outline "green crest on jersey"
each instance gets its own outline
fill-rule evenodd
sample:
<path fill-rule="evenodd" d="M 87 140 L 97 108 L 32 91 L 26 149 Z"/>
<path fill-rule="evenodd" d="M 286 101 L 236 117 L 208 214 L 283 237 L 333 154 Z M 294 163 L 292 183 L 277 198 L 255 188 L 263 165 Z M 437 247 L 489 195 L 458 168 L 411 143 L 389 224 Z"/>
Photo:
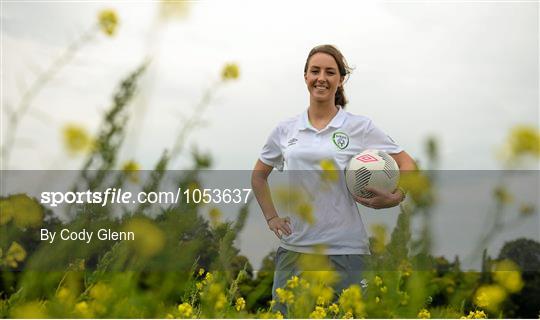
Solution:
<path fill-rule="evenodd" d="M 345 149 L 348 145 L 349 143 L 349 139 L 348 135 L 342 132 L 337 131 L 333 133 L 332 138 L 333 141 L 336 146 L 341 150 Z"/>

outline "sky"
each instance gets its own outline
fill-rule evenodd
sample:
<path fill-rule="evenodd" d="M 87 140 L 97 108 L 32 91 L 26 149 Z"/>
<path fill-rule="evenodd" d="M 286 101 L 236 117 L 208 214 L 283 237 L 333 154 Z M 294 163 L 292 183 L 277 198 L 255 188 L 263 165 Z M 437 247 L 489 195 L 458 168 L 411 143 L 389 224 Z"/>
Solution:
<path fill-rule="evenodd" d="M 114 38 L 100 34 L 84 44 L 69 63 L 59 71 L 35 98 L 27 115 L 21 121 L 8 169 L 77 169 L 84 158 L 69 156 L 62 145 L 61 130 L 66 123 L 76 123 L 95 133 L 118 83 L 147 57 L 152 57 L 152 63 L 141 81 L 140 92 L 133 103 L 127 140 L 121 152 L 121 161 L 134 159 L 145 169 L 151 169 L 164 150 L 171 148 L 186 118 L 193 114 L 204 93 L 216 82 L 225 63 L 238 63 L 241 77 L 213 90 L 210 104 L 202 116 L 205 125 L 190 134 L 185 151 L 194 147 L 213 155 L 215 170 L 251 170 L 270 131 L 282 120 L 302 112 L 308 107 L 309 97 L 303 78 L 303 68 L 307 54 L 312 47 L 325 43 L 335 44 L 341 50 L 354 70 L 345 86 L 349 112 L 368 116 L 422 164 L 426 163 L 425 140 L 434 136 L 440 148 L 439 170 L 495 170 L 503 168 L 496 155 L 511 128 L 519 124 L 539 126 L 538 39 L 538 2 L 531 1 L 331 1 L 233 1 L 195 1 L 183 3 L 185 15 L 167 20 L 159 16 L 159 2 L 128 1 L 98 2 L 1 1 L 1 65 L 2 145 L 5 140 L 6 110 L 16 106 L 26 89 L 49 64 L 96 22 L 97 13 L 103 9 L 115 9 L 121 22 Z M 180 170 L 190 164 L 189 152 L 184 152 L 172 166 Z"/>

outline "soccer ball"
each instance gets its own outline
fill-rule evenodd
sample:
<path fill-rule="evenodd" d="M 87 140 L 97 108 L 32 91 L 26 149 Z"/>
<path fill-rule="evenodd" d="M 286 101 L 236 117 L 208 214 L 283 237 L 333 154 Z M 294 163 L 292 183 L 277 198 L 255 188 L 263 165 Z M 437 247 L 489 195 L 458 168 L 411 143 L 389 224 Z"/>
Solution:
<path fill-rule="evenodd" d="M 372 187 L 384 190 L 392 193 L 397 187 L 399 179 L 399 167 L 393 158 L 384 151 L 374 150 L 366 150 L 350 159 L 345 171 L 346 184 L 350 193 L 355 196 L 359 196 L 365 198 L 372 198 L 374 194 L 365 190 L 365 187 Z"/>

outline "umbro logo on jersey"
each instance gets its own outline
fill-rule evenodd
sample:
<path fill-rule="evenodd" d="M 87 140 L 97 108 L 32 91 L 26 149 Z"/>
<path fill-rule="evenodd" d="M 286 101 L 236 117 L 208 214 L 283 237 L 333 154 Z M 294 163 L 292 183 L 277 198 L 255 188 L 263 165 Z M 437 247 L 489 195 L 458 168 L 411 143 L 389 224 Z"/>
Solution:
<path fill-rule="evenodd" d="M 288 143 L 288 147 L 293 145 L 297 143 L 298 139 L 294 138 L 293 138 L 289 140 Z"/>
<path fill-rule="evenodd" d="M 345 149 L 348 145 L 349 143 L 349 139 L 348 135 L 342 132 L 337 131 L 332 135 L 332 139 L 335 145 L 341 150 Z"/>

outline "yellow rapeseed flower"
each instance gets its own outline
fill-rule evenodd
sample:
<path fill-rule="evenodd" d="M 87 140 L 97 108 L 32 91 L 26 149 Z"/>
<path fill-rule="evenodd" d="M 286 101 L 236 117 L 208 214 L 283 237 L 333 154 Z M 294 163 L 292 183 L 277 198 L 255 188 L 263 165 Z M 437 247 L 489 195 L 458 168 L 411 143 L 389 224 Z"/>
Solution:
<path fill-rule="evenodd" d="M 184 303 L 178 305 L 179 316 L 182 318 L 190 318 L 193 314 L 193 310 L 192 306 L 188 303 Z"/>
<path fill-rule="evenodd" d="M 431 318 L 431 316 L 430 312 L 426 309 L 421 309 L 417 315 L 417 318 L 423 319 L 427 319 Z"/>
<path fill-rule="evenodd" d="M 205 277 L 205 281 L 208 282 L 212 282 L 213 280 L 213 274 L 209 272 L 208 271 Z"/>
<path fill-rule="evenodd" d="M 281 288 L 277 288 L 276 290 L 276 294 L 280 302 L 286 304 L 290 304 L 290 305 L 294 303 L 294 299 L 295 297 L 293 293 L 293 292 Z"/>
<path fill-rule="evenodd" d="M 122 166 L 122 170 L 128 179 L 133 183 L 139 183 L 140 179 L 139 176 L 139 172 L 141 168 L 139 164 L 133 160 L 127 160 Z"/>
<path fill-rule="evenodd" d="M 112 289 L 108 286 L 101 282 L 97 282 L 90 290 L 90 297 L 91 297 L 96 300 L 104 301 L 110 298 L 112 294 Z"/>
<path fill-rule="evenodd" d="M 423 204 L 430 199 L 431 192 L 431 182 L 426 175 L 419 171 L 408 171 L 401 174 L 399 184 L 402 188 L 408 191 L 409 196 L 413 199 L 415 203 L 419 204 Z"/>
<path fill-rule="evenodd" d="M 474 303 L 481 308 L 485 308 L 492 311 L 496 311 L 501 303 L 505 300 L 506 296 L 506 292 L 501 286 L 497 285 L 484 285 L 479 288 L 476 292 L 474 298 Z"/>
<path fill-rule="evenodd" d="M 540 132 L 537 127 L 521 125 L 512 128 L 508 141 L 513 156 L 519 156 L 528 154 L 536 157 L 540 157 Z"/>
<path fill-rule="evenodd" d="M 175 19 L 181 20 L 187 17 L 189 11 L 189 7 L 190 1 L 186 0 L 161 0 L 159 3 L 159 16 L 161 20 L 167 21 Z"/>
<path fill-rule="evenodd" d="M 331 301 L 334 296 L 334 290 L 330 287 L 324 284 L 316 284 L 311 287 L 310 292 L 311 296 L 316 297 L 316 304 L 319 305 L 325 305 L 329 303 Z"/>
<path fill-rule="evenodd" d="M 379 287 L 383 284 L 382 278 L 378 276 L 375 276 L 374 280 L 374 284 Z"/>
<path fill-rule="evenodd" d="M 209 210 L 208 214 L 210 218 L 210 223 L 211 221 L 212 226 L 217 227 L 215 226 L 219 225 L 222 214 L 221 210 L 215 207 L 214 207 Z"/>
<path fill-rule="evenodd" d="M 79 314 L 81 316 L 87 318 L 92 318 L 93 316 L 93 315 L 92 311 L 88 305 L 88 303 L 84 301 L 80 302 L 75 305 L 75 312 Z"/>
<path fill-rule="evenodd" d="M 306 222 L 311 225 L 315 224 L 315 218 L 313 214 L 313 208 L 311 204 L 304 202 L 299 204 L 296 208 L 295 213 L 302 219 Z"/>
<path fill-rule="evenodd" d="M 294 276 L 290 278 L 292 279 L 287 280 L 287 287 L 291 289 L 298 287 L 299 283 L 299 278 L 298 276 Z"/>
<path fill-rule="evenodd" d="M 339 172 L 336 167 L 333 161 L 328 159 L 324 159 L 319 162 L 322 171 L 321 173 L 321 177 L 323 181 L 331 182 L 335 182 L 339 181 Z"/>
<path fill-rule="evenodd" d="M 352 319 L 353 317 L 353 315 L 351 311 L 347 311 L 342 318 L 345 319 Z"/>
<path fill-rule="evenodd" d="M 357 285 L 353 285 L 348 288 L 343 290 L 338 300 L 339 305 L 341 309 L 347 312 L 352 312 L 354 316 L 359 317 L 363 316 L 364 308 L 364 304 L 362 300 L 361 288 Z"/>
<path fill-rule="evenodd" d="M 498 202 L 499 202 L 503 204 L 509 204 L 513 202 L 513 197 L 511 193 L 504 187 L 497 187 L 494 191 L 494 195 Z"/>
<path fill-rule="evenodd" d="M 205 272 L 204 268 L 200 268 L 198 272 L 198 275 L 201 276 L 205 273 Z"/>
<path fill-rule="evenodd" d="M 530 204 L 521 204 L 519 210 L 520 215 L 525 216 L 529 216 L 535 213 L 535 209 L 534 205 Z M 1 222 L 0 224 L 1 226 Z"/>
<path fill-rule="evenodd" d="M 36 200 L 25 194 L 15 194 L 1 200 L 0 201 L 1 216 L 5 216 L 0 219 L 0 226 L 13 219 L 16 226 L 23 229 L 29 227 L 36 227 L 42 224 L 44 214 L 42 208 Z"/>
<path fill-rule="evenodd" d="M 461 317 L 461 319 L 486 319 L 487 317 L 487 316 L 484 311 L 480 310 L 476 310 L 474 311 L 470 311 L 468 315 L 465 317 Z"/>
<path fill-rule="evenodd" d="M 136 217 L 127 222 L 123 229 L 124 231 L 133 232 L 135 236 L 134 240 L 129 242 L 133 247 L 136 252 L 143 256 L 148 257 L 153 256 L 160 252 L 164 248 L 166 240 L 165 235 L 161 229 L 151 221 L 148 218 Z"/>
<path fill-rule="evenodd" d="M 116 31 L 118 23 L 118 17 L 115 11 L 114 10 L 106 9 L 108 10 L 103 10 L 99 13 L 98 18 L 98 20 L 99 26 L 104 33 L 109 36 L 113 36 Z"/>
<path fill-rule="evenodd" d="M 56 296 L 60 301 L 69 303 L 71 301 L 75 298 L 71 291 L 69 289 L 65 287 L 62 287 L 57 291 Z"/>
<path fill-rule="evenodd" d="M 338 305 L 335 303 L 331 304 L 328 308 L 328 310 L 334 314 L 338 314 L 340 310 Z"/>
<path fill-rule="evenodd" d="M 494 280 L 500 285 L 505 288 L 508 292 L 513 293 L 520 292 L 524 285 L 518 266 L 510 260 L 504 260 L 499 262 L 494 265 L 493 276 Z"/>
<path fill-rule="evenodd" d="M 75 155 L 87 152 L 91 150 L 94 144 L 93 138 L 89 134 L 84 127 L 74 124 L 68 124 L 63 127 L 63 136 L 64 144 L 67 150 L 71 155 Z"/>
<path fill-rule="evenodd" d="M 320 306 L 316 306 L 314 311 L 310 313 L 310 315 L 309 317 L 313 319 L 321 319 L 326 317 L 326 310 L 322 307 Z"/>
<path fill-rule="evenodd" d="M 24 248 L 18 243 L 14 241 L 10 246 L 6 254 L 5 260 L 8 266 L 15 268 L 17 267 L 19 262 L 21 262 L 26 258 L 27 254 Z"/>
<path fill-rule="evenodd" d="M 196 285 L 197 290 L 202 290 L 203 286 L 203 283 L 202 282 L 198 282 L 194 285 Z"/>
<path fill-rule="evenodd" d="M 239 68 L 237 64 L 233 63 L 227 63 L 222 70 L 222 74 L 221 74 L 223 82 L 224 81 L 233 80 L 238 78 L 239 76 Z"/>
<path fill-rule="evenodd" d="M 238 312 L 245 309 L 246 303 L 243 297 L 241 297 L 236 300 L 235 307 L 236 311 L 238 311 Z"/>

